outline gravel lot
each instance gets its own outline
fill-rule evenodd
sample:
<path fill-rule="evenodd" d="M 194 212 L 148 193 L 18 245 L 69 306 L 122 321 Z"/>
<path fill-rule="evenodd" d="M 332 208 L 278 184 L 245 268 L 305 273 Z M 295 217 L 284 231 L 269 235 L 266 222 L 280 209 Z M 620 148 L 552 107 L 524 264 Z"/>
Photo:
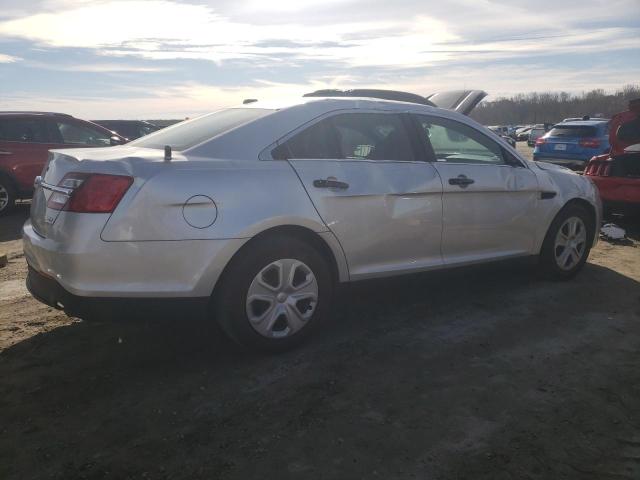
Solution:
<path fill-rule="evenodd" d="M 8 252 L 9 262 L 0 272 L 0 479 L 52 478 L 67 479 L 135 478 L 208 479 L 294 478 L 559 479 L 640 479 L 640 249 L 638 225 L 623 222 L 633 240 L 621 245 L 599 242 L 583 272 L 573 281 L 560 283 L 538 279 L 527 261 L 387 280 L 364 282 L 345 287 L 326 329 L 303 348 L 280 356 L 253 355 L 239 350 L 218 332 L 185 318 L 143 323 L 86 323 L 70 319 L 30 298 L 23 287 L 26 270 L 18 231 L 28 212 L 25 205 L 15 215 L 0 220 L 0 252 Z"/>

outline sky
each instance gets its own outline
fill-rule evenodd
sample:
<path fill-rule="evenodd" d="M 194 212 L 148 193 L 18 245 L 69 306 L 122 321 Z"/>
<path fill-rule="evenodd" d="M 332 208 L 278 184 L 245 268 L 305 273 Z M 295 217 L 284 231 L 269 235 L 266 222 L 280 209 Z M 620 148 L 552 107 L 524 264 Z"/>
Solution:
<path fill-rule="evenodd" d="M 626 84 L 640 84 L 640 0 L 506 0 L 245 0 L 133 0 L 0 0 L 0 110 L 38 110 L 66 112 L 87 119 L 126 118 L 136 119 L 184 118 L 239 104 L 244 98 L 275 99 L 299 95 L 321 88 L 383 88 L 404 90 L 424 95 L 446 89 L 482 89 L 490 93 L 489 99 L 534 91 L 566 91 L 577 93 L 594 89 L 616 90 Z"/>

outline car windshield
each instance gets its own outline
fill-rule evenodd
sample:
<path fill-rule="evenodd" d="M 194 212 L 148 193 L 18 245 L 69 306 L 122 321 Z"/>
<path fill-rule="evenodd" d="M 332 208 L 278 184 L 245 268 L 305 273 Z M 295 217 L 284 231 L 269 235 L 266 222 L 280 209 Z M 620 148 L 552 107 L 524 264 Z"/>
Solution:
<path fill-rule="evenodd" d="M 275 111 L 268 109 L 246 108 L 233 108 L 216 112 L 188 121 L 180 123 L 134 141 L 128 145 L 149 148 L 162 148 L 167 145 L 178 151 L 190 148 L 239 126 L 253 121 Z"/>
<path fill-rule="evenodd" d="M 561 125 L 557 125 L 550 131 L 549 136 L 558 137 L 592 137 L 597 135 L 597 131 L 596 127 L 590 126 L 583 126 Z"/>

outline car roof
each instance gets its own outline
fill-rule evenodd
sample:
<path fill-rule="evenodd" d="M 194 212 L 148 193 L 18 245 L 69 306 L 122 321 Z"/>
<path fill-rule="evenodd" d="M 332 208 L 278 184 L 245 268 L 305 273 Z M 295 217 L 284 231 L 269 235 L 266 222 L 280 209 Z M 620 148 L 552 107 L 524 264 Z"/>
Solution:
<path fill-rule="evenodd" d="M 69 118 L 73 118 L 72 115 L 61 113 L 53 112 L 31 111 L 0 111 L 0 116 L 6 115 L 7 116 L 22 116 L 20 115 L 29 116 L 59 116 Z"/>
<path fill-rule="evenodd" d="M 575 121 L 561 122 L 553 126 L 573 126 L 577 127 L 592 126 L 600 126 L 607 123 L 608 120 L 579 120 Z"/>
<path fill-rule="evenodd" d="M 155 125 L 147 121 L 143 120 L 116 120 L 110 119 L 112 120 L 91 120 L 92 122 L 97 123 L 108 123 L 129 124 L 142 124 L 151 125 L 155 126 Z"/>

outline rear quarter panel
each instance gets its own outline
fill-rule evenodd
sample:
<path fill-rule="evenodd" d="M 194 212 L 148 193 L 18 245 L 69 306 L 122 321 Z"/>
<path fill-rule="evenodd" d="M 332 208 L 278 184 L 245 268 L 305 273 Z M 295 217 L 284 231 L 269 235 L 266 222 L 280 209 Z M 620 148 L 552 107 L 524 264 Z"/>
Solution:
<path fill-rule="evenodd" d="M 154 172 L 137 190 L 127 194 L 109 220 L 102 232 L 101 237 L 104 241 L 173 241 L 182 240 L 248 238 L 269 228 L 281 225 L 296 225 L 308 228 L 316 232 L 328 231 L 309 199 L 301 183 L 288 163 L 279 161 L 215 160 L 203 160 L 191 159 L 186 162 L 174 162 L 158 165 Z M 196 228 L 187 223 L 184 216 L 185 202 L 195 196 L 207 196 L 215 202 L 215 222 L 204 228 Z"/>

